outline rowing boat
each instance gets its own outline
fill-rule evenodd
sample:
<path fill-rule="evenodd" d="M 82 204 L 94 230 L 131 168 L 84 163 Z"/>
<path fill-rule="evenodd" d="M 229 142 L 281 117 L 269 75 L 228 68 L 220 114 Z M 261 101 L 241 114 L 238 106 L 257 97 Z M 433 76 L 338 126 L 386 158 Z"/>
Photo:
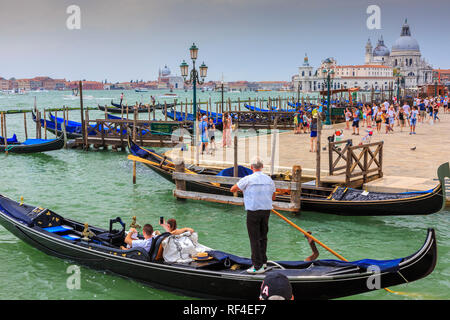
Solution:
<path fill-rule="evenodd" d="M 333 299 L 367 292 L 418 280 L 427 276 L 434 270 L 437 259 L 437 247 L 434 229 L 428 229 L 425 242 L 417 252 L 403 258 L 387 260 L 377 260 L 367 259 L 348 262 L 337 260 L 293 261 L 268 261 L 268 267 L 265 274 L 249 274 L 244 270 L 251 265 L 251 259 L 212 249 L 206 251 L 212 259 L 205 261 L 165 262 L 159 253 L 163 250 L 161 243 L 171 235 L 164 233 L 154 238 L 149 252 L 139 247 L 121 251 L 120 246 L 124 244 L 125 225 L 120 217 L 109 221 L 109 229 L 91 226 L 86 231 L 83 223 L 68 219 L 47 208 L 21 203 L 0 195 L 0 224 L 21 240 L 47 254 L 97 269 L 107 271 L 156 287 L 197 297 L 224 299 L 246 299 L 253 300 L 258 298 L 261 284 L 265 276 L 273 272 L 285 274 L 290 281 L 295 299 Z M 112 228 L 119 223 L 119 229 Z M 12 255 L 15 249 L 10 247 Z M 372 285 L 379 282 L 380 286 Z"/>
<path fill-rule="evenodd" d="M 341 187 L 330 188 L 324 187 L 317 187 L 309 183 L 303 183 L 301 187 L 301 207 L 303 211 L 308 211 L 350 216 L 417 215 L 433 214 L 442 210 L 445 205 L 445 176 L 450 177 L 449 163 L 445 163 L 439 167 L 438 172 L 439 184 L 431 190 L 417 192 L 395 193 L 369 192 L 363 190 Z M 142 148 L 129 138 L 129 149 L 131 154 L 141 159 L 145 165 L 167 180 L 174 183 L 172 175 L 176 167 L 171 159 L 152 150 Z M 231 186 L 205 182 L 186 181 L 186 190 L 191 191 L 232 196 L 233 195 L 229 190 Z M 210 168 L 206 171 L 200 167 L 191 166 L 187 168 L 196 173 L 215 175 L 219 173 L 221 169 Z M 277 201 L 289 202 L 291 195 L 280 192 L 276 195 Z M 287 180 L 284 175 L 273 175 L 274 179 Z"/>

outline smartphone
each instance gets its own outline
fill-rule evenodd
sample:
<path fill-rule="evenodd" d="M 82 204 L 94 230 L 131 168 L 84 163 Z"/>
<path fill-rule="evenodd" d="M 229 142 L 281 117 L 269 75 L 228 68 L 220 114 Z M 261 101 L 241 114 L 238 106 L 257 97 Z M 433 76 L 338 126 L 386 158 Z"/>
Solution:
<path fill-rule="evenodd" d="M 164 217 L 160 217 L 160 224 L 163 224 L 164 222 Z"/>

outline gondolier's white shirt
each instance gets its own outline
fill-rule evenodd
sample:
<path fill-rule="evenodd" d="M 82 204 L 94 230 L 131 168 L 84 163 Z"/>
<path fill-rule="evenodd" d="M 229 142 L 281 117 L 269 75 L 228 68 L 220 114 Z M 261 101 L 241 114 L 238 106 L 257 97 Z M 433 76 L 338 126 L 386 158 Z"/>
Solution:
<path fill-rule="evenodd" d="M 250 211 L 263 210 L 269 210 L 273 209 L 272 202 L 272 197 L 275 190 L 275 185 L 271 178 L 265 174 L 260 171 L 257 171 L 252 174 L 245 177 L 240 180 L 237 184 L 238 188 L 243 191 L 245 209 Z"/>

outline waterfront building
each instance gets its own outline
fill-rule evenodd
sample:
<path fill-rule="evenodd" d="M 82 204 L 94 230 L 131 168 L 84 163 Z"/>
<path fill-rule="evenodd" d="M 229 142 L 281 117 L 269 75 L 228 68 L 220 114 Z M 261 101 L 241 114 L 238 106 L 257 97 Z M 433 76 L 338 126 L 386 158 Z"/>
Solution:
<path fill-rule="evenodd" d="M 11 89 L 9 89 L 10 83 L 10 81 L 1 77 L 0 78 L 0 91 L 6 91 Z"/>
<path fill-rule="evenodd" d="M 395 81 L 392 67 L 377 64 L 361 65 L 338 65 L 336 59 L 332 58 L 328 58 L 322 61 L 321 65 L 314 71 L 312 66 L 309 65 L 308 58 L 309 57 L 305 56 L 303 65 L 299 69 L 299 74 L 293 77 L 294 89 L 304 93 L 313 92 L 328 89 L 323 76 L 323 70 L 334 70 L 333 80 L 330 88 L 334 90 L 341 89 L 346 89 L 358 87 L 362 90 L 368 91 L 374 88 L 374 90 L 387 90 L 393 86 Z"/>
<path fill-rule="evenodd" d="M 326 89 L 322 73 L 323 68 L 332 69 L 334 73 L 332 89 L 342 89 L 356 87 L 367 91 L 372 89 L 379 90 L 397 89 L 397 81 L 394 75 L 394 71 L 404 78 L 404 83 L 400 86 L 404 89 L 416 89 L 421 86 L 433 83 L 433 68 L 422 58 L 418 42 L 411 35 L 411 31 L 409 25 L 406 20 L 402 27 L 400 37 L 393 43 L 391 51 L 386 45 L 382 36 L 379 39 L 375 49 L 369 39 L 365 46 L 365 64 L 359 65 L 339 66 L 334 58 L 328 58 L 322 61 L 322 64 L 315 70 L 309 63 L 309 59 L 305 55 L 303 65 L 298 68 L 299 72 L 292 79 L 295 91 L 300 89 L 300 92 L 312 92 Z"/>
<path fill-rule="evenodd" d="M 412 37 L 411 30 L 406 19 L 401 30 L 400 37 L 396 39 L 392 46 L 391 51 L 385 46 L 383 38 L 381 37 L 376 48 L 372 51 L 370 51 L 371 46 L 370 39 L 366 45 L 366 64 L 377 64 L 391 67 L 396 69 L 405 80 L 404 88 L 409 89 L 416 89 L 420 86 L 424 85 L 431 84 L 433 80 L 433 68 L 422 57 L 418 41 Z"/>

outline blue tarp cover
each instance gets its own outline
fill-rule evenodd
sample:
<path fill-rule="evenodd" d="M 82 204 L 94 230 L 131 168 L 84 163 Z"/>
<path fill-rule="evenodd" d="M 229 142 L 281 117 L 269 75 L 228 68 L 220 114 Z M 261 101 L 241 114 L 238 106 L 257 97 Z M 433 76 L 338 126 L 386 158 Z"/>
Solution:
<path fill-rule="evenodd" d="M 245 177 L 245 176 L 253 174 L 253 171 L 250 169 L 242 166 L 238 166 L 238 177 Z M 216 175 L 218 176 L 233 177 L 234 175 L 234 167 L 233 167 L 222 170 Z"/>
<path fill-rule="evenodd" d="M 21 144 L 26 145 L 31 145 L 47 143 L 56 140 L 54 139 L 49 140 L 41 139 L 28 139 Z"/>
<path fill-rule="evenodd" d="M 7 138 L 7 142 L 8 144 L 13 143 L 18 143 L 17 137 L 15 133 L 12 138 Z M 0 135 L 0 144 L 3 144 L 4 142 L 4 137 L 1 137 Z"/>
<path fill-rule="evenodd" d="M 340 267 L 357 266 L 366 271 L 369 266 L 376 266 L 380 268 L 380 272 L 394 272 L 398 270 L 398 265 L 404 259 L 400 258 L 401 259 L 385 260 L 380 260 L 366 259 L 348 262 L 344 261 L 336 260 L 328 260 L 304 261 L 275 261 L 284 267 L 307 268 L 313 263 L 317 266 Z M 238 264 L 246 266 L 252 266 L 252 261 L 248 258 L 244 258 L 220 251 L 208 251 L 209 255 L 220 261 L 224 261 L 228 258 L 231 264 Z"/>

